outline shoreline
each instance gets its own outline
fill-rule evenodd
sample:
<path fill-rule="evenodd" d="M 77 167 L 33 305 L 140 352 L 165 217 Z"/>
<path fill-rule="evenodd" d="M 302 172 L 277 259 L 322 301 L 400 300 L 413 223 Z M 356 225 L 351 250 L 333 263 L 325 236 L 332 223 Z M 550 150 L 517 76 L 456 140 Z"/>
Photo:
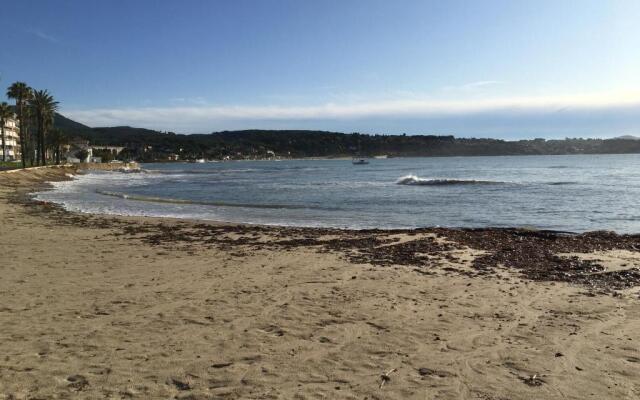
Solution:
<path fill-rule="evenodd" d="M 576 258 L 559 258 L 555 254 L 586 254 L 596 251 L 640 251 L 640 234 L 621 234 L 611 231 L 572 232 L 512 227 L 455 228 L 445 227 L 434 227 L 399 229 L 386 229 L 382 228 L 362 229 L 255 224 L 249 223 L 163 217 L 84 213 L 69 211 L 60 205 L 31 198 L 30 193 L 51 188 L 50 181 L 72 180 L 72 175 L 94 170 L 119 170 L 132 165 L 75 165 L 39 167 L 23 170 L 28 175 L 43 173 L 43 177 L 24 185 L 19 185 L 21 194 L 14 198 L 23 204 L 46 208 L 48 214 L 55 214 L 76 224 L 80 220 L 99 220 L 104 226 L 109 219 L 116 225 L 133 223 L 147 226 L 138 230 L 149 232 L 148 226 L 153 225 L 157 227 L 170 226 L 173 232 L 161 239 L 171 242 L 195 242 L 207 235 L 208 231 L 225 230 L 240 231 L 244 233 L 257 230 L 266 233 L 293 237 L 304 236 L 305 240 L 299 243 L 289 243 L 293 246 L 325 246 L 327 250 L 347 252 L 352 251 L 362 252 L 364 247 L 380 244 L 376 237 L 434 235 L 438 240 L 452 241 L 462 247 L 487 252 L 494 252 L 493 257 L 482 257 L 474 262 L 475 274 L 479 275 L 488 274 L 499 265 L 515 270 L 533 280 L 568 282 L 588 287 L 592 292 L 615 294 L 618 290 L 640 287 L 640 253 L 637 267 L 619 268 L 610 272 L 593 260 L 583 260 Z M 380 254 L 369 254 L 361 259 L 373 265 L 387 265 L 392 264 L 419 267 L 424 259 L 419 256 L 422 251 L 450 251 L 453 247 L 444 246 L 433 248 L 429 242 L 421 249 L 415 246 L 409 250 L 401 248 L 402 256 L 390 258 Z M 338 246 L 333 243 L 327 244 L 317 239 L 326 236 L 365 238 L 365 246 Z M 175 232 L 186 231 L 181 237 Z M 499 250 L 504 246 L 507 254 Z M 157 238 L 151 242 L 158 244 Z M 546 264 L 542 269 L 538 264 Z"/>
<path fill-rule="evenodd" d="M 634 398 L 640 394 L 640 344 L 637 339 L 640 323 L 640 237 L 599 232 L 577 235 L 521 230 L 493 229 L 472 230 L 438 228 L 395 231 L 357 231 L 230 224 L 142 217 L 121 217 L 78 214 L 22 197 L 47 180 L 64 179 L 69 171 L 48 169 L 0 176 L 0 243 L 4 243 L 4 263 L 0 263 L 0 354 L 0 398 L 242 398 L 497 399 Z"/>
<path fill-rule="evenodd" d="M 571 157 L 576 156 L 580 157 L 585 156 L 609 156 L 632 155 L 640 155 L 640 152 L 628 153 L 602 152 L 604 153 L 571 153 L 549 154 L 499 154 L 491 155 L 487 154 L 477 155 L 409 155 L 392 155 L 385 158 L 376 158 L 380 156 L 360 156 L 371 160 L 385 160 L 402 159 L 425 158 L 454 158 L 503 157 Z M 328 157 L 309 157 L 287 158 L 240 159 L 220 160 L 209 160 L 204 163 L 246 162 L 261 161 L 259 162 L 278 161 L 329 161 L 333 160 L 342 161 L 350 161 L 355 157 L 352 155 L 343 155 L 345 156 Z M 159 160 L 155 161 L 140 162 L 143 164 L 185 163 L 186 164 L 192 163 L 191 161 L 181 160 Z"/>
<path fill-rule="evenodd" d="M 361 231 L 387 233 L 409 233 L 413 231 L 436 230 L 460 230 L 473 231 L 477 230 L 537 232 L 543 234 L 566 235 L 582 235 L 604 233 L 613 233 L 619 236 L 640 236 L 640 232 L 617 232 L 612 230 L 600 229 L 585 231 L 571 231 L 539 228 L 528 226 L 488 226 L 476 227 L 454 226 L 430 226 L 406 228 L 357 228 L 341 227 L 276 224 L 266 224 L 247 222 L 240 222 L 208 219 L 186 218 L 162 216 L 127 215 L 69 211 L 64 211 L 81 215 L 93 215 L 108 218 L 140 218 L 154 220 L 184 221 L 194 224 L 201 223 L 219 225 L 241 225 L 263 227 L 303 229 L 335 230 L 356 232 Z M 6 171 L 0 171 L 0 179 L 3 172 L 12 173 L 23 171 L 32 171 L 45 168 L 57 170 L 68 168 L 76 174 L 96 170 L 117 172 L 123 168 L 145 170 L 136 162 L 112 165 L 104 164 L 85 164 L 75 165 L 71 164 L 56 166 L 36 167 Z M 34 188 L 31 192 L 48 190 L 47 181 L 42 181 L 40 187 Z M 61 175 L 53 174 L 53 180 L 70 180 L 74 178 Z M 63 207 L 52 202 L 41 201 L 57 207 Z"/>

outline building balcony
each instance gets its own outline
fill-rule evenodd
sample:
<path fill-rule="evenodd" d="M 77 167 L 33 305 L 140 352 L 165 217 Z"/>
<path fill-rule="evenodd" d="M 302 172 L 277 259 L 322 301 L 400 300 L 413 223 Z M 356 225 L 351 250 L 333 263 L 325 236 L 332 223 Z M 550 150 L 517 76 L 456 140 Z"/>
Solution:
<path fill-rule="evenodd" d="M 17 140 L 19 139 L 19 135 L 15 133 L 12 132 L 10 133 L 6 131 L 5 132 L 5 137 L 7 141 L 12 140 Z M 0 133 L 0 141 L 2 137 Z"/>

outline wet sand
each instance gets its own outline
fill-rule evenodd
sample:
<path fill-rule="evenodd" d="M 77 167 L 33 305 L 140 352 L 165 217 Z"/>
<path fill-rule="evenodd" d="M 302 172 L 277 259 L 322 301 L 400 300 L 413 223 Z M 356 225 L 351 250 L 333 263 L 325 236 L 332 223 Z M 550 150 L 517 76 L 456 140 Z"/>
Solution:
<path fill-rule="evenodd" d="M 323 399 L 640 399 L 640 237 L 599 233 L 576 236 L 542 232 L 488 229 L 484 230 L 350 231 L 229 225 L 184 221 L 69 214 L 53 206 L 29 201 L 24 195 L 48 180 L 65 179 L 70 170 L 48 169 L 0 175 L 0 399 L 58 398 Z"/>

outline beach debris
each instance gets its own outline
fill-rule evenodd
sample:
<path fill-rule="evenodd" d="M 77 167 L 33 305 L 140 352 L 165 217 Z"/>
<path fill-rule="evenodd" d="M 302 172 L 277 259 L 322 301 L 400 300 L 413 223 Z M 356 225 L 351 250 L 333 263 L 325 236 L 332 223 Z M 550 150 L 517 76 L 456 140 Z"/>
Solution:
<path fill-rule="evenodd" d="M 234 364 L 231 362 L 224 362 L 222 363 L 215 363 L 211 365 L 212 368 L 219 369 L 228 367 Z"/>
<path fill-rule="evenodd" d="M 385 384 L 391 380 L 390 374 L 397 371 L 397 368 L 393 368 L 380 376 L 381 378 L 381 382 L 379 388 L 381 389 Z"/>
<path fill-rule="evenodd" d="M 349 262 L 379 266 L 408 266 L 428 276 L 438 266 L 449 273 L 474 277 L 491 275 L 503 268 L 513 269 L 521 273 L 522 277 L 533 281 L 566 282 L 586 287 L 585 295 L 591 296 L 604 294 L 618 296 L 618 291 L 640 286 L 640 268 L 607 271 L 597 260 L 586 260 L 561 254 L 617 250 L 640 251 L 640 235 L 620 234 L 607 231 L 596 231 L 579 234 L 551 231 L 509 228 L 432 228 L 388 230 L 377 229 L 347 230 L 327 228 L 277 227 L 172 222 L 132 224 L 126 221 L 67 212 L 58 206 L 49 207 L 24 195 L 16 194 L 16 199 L 25 203 L 30 212 L 54 216 L 60 224 L 79 224 L 84 227 L 115 228 L 114 236 L 133 236 L 155 246 L 160 246 L 172 251 L 182 248 L 193 253 L 195 245 L 229 251 L 241 258 L 250 254 L 245 250 L 272 249 L 283 251 L 304 247 L 312 248 L 321 253 L 332 252 L 342 254 Z M 467 268 L 457 268 L 453 265 L 461 262 L 454 252 L 470 250 L 484 252 L 470 260 Z M 398 235 L 404 235 L 410 240 L 399 240 Z"/>
<path fill-rule="evenodd" d="M 169 378 L 167 382 L 169 384 L 174 386 L 179 390 L 183 391 L 187 390 L 191 390 L 192 388 L 190 384 L 184 380 L 182 380 L 175 378 Z"/>
<path fill-rule="evenodd" d="M 77 374 L 75 375 L 68 376 L 66 380 L 69 382 L 68 386 L 78 391 L 80 391 L 87 387 L 89 384 L 87 378 L 82 375 Z"/>
<path fill-rule="evenodd" d="M 451 377 L 456 375 L 450 372 L 435 370 L 429 368 L 425 368 L 423 367 L 418 369 L 418 373 L 423 377 L 428 376 L 433 376 L 441 378 L 450 377 Z"/>
<path fill-rule="evenodd" d="M 283 329 L 276 325 L 269 325 L 259 330 L 268 333 L 278 337 L 284 336 L 285 332 Z"/>
<path fill-rule="evenodd" d="M 536 374 L 526 377 L 520 377 L 520 378 L 523 382 L 529 386 L 533 386 L 533 387 L 537 386 L 541 386 L 542 384 L 546 383 L 543 379 Z"/>

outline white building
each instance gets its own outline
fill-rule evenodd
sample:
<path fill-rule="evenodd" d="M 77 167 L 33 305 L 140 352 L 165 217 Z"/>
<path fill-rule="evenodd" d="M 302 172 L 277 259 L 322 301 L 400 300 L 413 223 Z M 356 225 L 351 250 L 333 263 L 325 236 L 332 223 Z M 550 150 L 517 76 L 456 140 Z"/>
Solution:
<path fill-rule="evenodd" d="M 19 130 L 18 124 L 16 120 L 12 118 L 5 121 L 4 132 L 6 143 L 5 142 L 6 150 L 6 157 L 7 161 L 16 160 L 20 159 L 21 153 L 20 153 Z M 2 136 L 0 131 L 0 160 L 2 160 Z"/>

